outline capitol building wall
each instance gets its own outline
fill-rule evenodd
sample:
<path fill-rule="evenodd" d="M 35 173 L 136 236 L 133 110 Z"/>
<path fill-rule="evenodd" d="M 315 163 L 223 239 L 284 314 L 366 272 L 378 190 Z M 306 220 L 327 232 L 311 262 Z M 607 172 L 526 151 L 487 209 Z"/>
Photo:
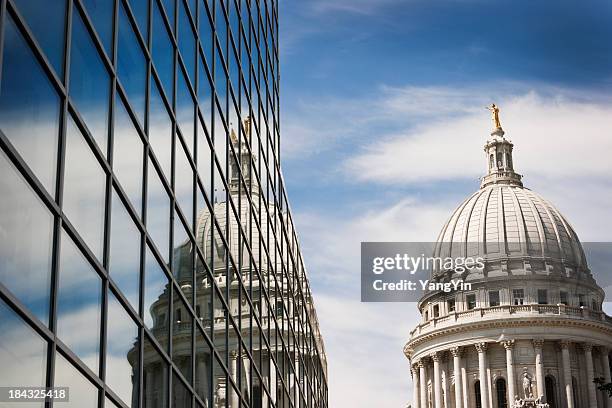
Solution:
<path fill-rule="evenodd" d="M 596 377 L 610 383 L 610 353 L 612 346 L 612 318 L 602 311 L 604 293 L 594 280 L 579 239 L 570 224 L 554 206 L 534 192 L 523 186 L 520 175 L 515 172 L 512 158 L 513 146 L 498 123 L 485 146 L 487 169 L 479 190 L 467 198 L 455 211 L 440 232 L 434 256 L 483 257 L 485 267 L 460 274 L 453 271 L 436 270 L 430 278 L 436 282 L 447 282 L 453 279 L 461 279 L 472 284 L 471 290 L 453 293 L 427 292 L 417 304 L 422 320 L 411 332 L 403 353 L 410 359 L 413 384 L 413 408 L 504 408 L 518 406 L 562 408 L 603 408 L 612 406 L 612 400 L 592 382 Z"/>

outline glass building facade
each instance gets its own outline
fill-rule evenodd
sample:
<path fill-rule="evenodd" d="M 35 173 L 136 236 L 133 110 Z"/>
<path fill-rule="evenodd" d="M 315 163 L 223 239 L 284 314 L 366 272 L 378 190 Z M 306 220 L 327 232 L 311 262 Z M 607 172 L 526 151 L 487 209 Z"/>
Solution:
<path fill-rule="evenodd" d="M 69 402 L 0 402 L 0 407 L 73 407 L 77 408 L 142 407 L 327 407 L 327 365 L 313 302 L 287 200 L 280 168 L 278 20 L 278 2 L 269 0 L 0 0 L 0 386 L 23 387 L 69 386 Z"/>

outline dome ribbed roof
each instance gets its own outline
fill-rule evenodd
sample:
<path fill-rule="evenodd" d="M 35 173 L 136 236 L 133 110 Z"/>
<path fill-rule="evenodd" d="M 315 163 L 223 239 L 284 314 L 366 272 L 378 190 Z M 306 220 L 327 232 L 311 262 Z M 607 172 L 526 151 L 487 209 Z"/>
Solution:
<path fill-rule="evenodd" d="M 586 259 L 578 237 L 569 223 L 553 205 L 534 192 L 519 185 L 497 184 L 490 184 L 471 195 L 457 208 L 441 230 L 436 248 L 437 256 L 481 256 L 486 259 L 524 256 L 561 261 L 567 265 L 587 269 Z"/>

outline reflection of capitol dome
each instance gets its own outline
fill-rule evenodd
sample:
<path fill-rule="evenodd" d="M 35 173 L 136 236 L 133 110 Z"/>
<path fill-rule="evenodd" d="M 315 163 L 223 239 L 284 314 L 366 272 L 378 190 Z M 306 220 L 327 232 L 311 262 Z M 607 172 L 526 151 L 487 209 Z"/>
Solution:
<path fill-rule="evenodd" d="M 252 206 L 245 191 L 239 189 L 240 172 L 247 185 L 251 184 L 248 171 L 254 159 L 246 147 L 240 147 L 235 138 L 231 139 L 238 158 L 230 157 L 230 175 L 228 201 L 214 202 L 212 212 L 207 207 L 198 214 L 196 228 L 196 246 L 200 249 L 204 259 L 195 263 L 191 242 L 187 240 L 173 249 L 172 269 L 180 284 L 180 290 L 190 300 L 198 318 L 219 353 L 227 357 L 228 376 L 220 366 L 200 332 L 196 328 L 195 365 L 191 357 L 192 323 L 184 317 L 189 315 L 186 306 L 175 292 L 171 309 L 172 317 L 168 316 L 170 290 L 166 289 L 150 309 L 154 324 L 153 331 L 160 343 L 167 344 L 169 321 L 172 322 L 172 344 L 174 362 L 188 379 L 194 365 L 197 382 L 194 386 L 195 391 L 208 406 L 215 408 L 238 408 L 242 406 L 235 388 L 241 386 L 240 395 L 250 395 L 254 408 L 282 402 L 284 397 L 276 395 L 284 384 L 291 392 L 291 401 L 296 400 L 304 375 L 321 361 L 326 374 L 325 354 L 305 273 L 295 246 L 293 252 L 283 236 L 294 237 L 294 232 L 285 209 L 266 203 L 255 187 L 251 191 Z M 145 377 L 145 397 L 148 407 L 159 408 L 163 406 L 157 389 L 164 380 L 158 354 L 145 347 L 144 367 Z M 289 322 L 298 316 L 308 316 L 315 324 L 311 327 L 290 327 Z M 190 400 L 189 393 L 180 387 L 172 389 L 174 400 L 184 400 L 187 407 Z M 251 358 L 245 354 L 243 339 L 249 339 Z M 288 366 L 290 360 L 295 367 L 294 374 L 282 368 Z M 285 357 L 281 363 L 272 359 L 273 355 Z M 249 374 L 256 369 L 262 378 Z M 249 290 L 250 304 L 245 295 L 245 290 Z M 314 345 L 306 340 L 312 335 Z M 276 334 L 266 339 L 267 333 Z"/>
<path fill-rule="evenodd" d="M 582 245 L 571 226 L 555 207 L 522 184 L 522 176 L 515 172 L 512 157 L 513 147 L 499 124 L 498 109 L 492 105 L 496 126 L 484 148 L 487 159 L 487 173 L 482 179 L 481 188 L 461 203 L 441 229 L 433 255 L 440 258 L 482 258 L 483 263 L 466 271 L 434 269 L 430 280 L 441 283 L 462 280 L 472 286 L 456 292 L 428 291 L 417 304 L 423 319 L 412 332 L 404 350 L 411 363 L 414 388 L 413 408 L 510 408 L 518 397 L 527 401 L 524 406 L 559 408 L 603 408 L 607 395 L 597 389 L 592 380 L 599 376 L 610 382 L 609 352 L 612 345 L 612 319 L 601 310 L 604 294 L 591 275 Z"/>

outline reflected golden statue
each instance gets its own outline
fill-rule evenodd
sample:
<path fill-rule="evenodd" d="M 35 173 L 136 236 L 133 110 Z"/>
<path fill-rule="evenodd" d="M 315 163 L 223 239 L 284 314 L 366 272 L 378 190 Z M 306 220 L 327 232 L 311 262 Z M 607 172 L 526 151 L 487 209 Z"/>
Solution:
<path fill-rule="evenodd" d="M 491 105 L 486 107 L 491 113 L 494 126 L 494 129 L 501 129 L 501 125 L 499 117 L 499 109 L 493 102 Z"/>
<path fill-rule="evenodd" d="M 247 136 L 251 135 L 250 134 L 251 123 L 251 119 L 250 116 L 248 116 L 244 119 L 243 123 L 244 133 Z"/>

